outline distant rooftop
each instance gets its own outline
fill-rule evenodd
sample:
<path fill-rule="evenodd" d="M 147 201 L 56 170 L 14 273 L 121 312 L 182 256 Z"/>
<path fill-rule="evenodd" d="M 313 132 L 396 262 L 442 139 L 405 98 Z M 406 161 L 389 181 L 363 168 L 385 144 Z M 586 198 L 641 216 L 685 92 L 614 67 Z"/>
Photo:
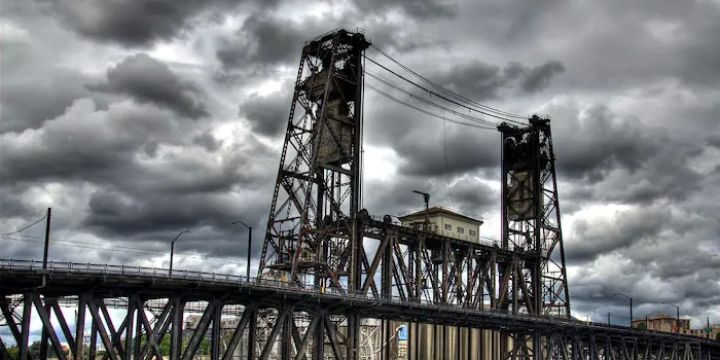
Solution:
<path fill-rule="evenodd" d="M 484 219 L 480 216 L 476 214 L 451 208 L 447 208 L 436 206 L 428 209 L 427 211 L 428 215 L 432 215 L 440 213 L 448 214 L 466 219 L 470 221 L 479 223 L 480 224 L 484 223 Z M 425 215 L 426 211 L 424 210 L 406 211 L 398 213 L 398 218 L 405 220 L 411 218 Z"/>

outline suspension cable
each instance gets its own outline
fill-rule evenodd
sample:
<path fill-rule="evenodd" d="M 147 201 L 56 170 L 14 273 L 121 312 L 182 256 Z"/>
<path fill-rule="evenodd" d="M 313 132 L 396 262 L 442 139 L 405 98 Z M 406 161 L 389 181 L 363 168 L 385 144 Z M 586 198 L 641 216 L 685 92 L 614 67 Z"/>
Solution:
<path fill-rule="evenodd" d="M 514 121 L 506 117 L 501 116 L 474 108 L 463 104 L 459 102 L 449 98 L 411 80 L 406 77 L 401 75 L 376 61 L 369 57 L 365 57 L 370 61 L 384 70 L 412 85 L 419 88 L 428 93 L 453 104 L 464 108 L 470 111 L 474 111 L 503 121 Z"/>
<path fill-rule="evenodd" d="M 427 83 L 444 93 L 468 104 L 476 106 L 488 111 L 498 114 L 498 115 L 520 119 L 525 119 L 528 117 L 508 112 L 491 107 L 470 99 L 458 93 L 448 89 L 413 70 L 377 47 L 371 44 L 371 47 L 376 50 L 376 51 L 408 72 L 423 80 Z M 513 121 L 518 123 L 518 121 L 507 119 L 509 121 Z"/>
<path fill-rule="evenodd" d="M 451 113 L 458 116 L 462 117 L 471 121 L 494 127 L 497 126 L 497 123 L 480 118 L 461 113 L 457 111 L 431 101 L 406 90 L 393 83 L 366 71 L 366 74 L 390 87 L 400 91 L 404 93 L 410 97 L 418 100 L 429 105 Z"/>
<path fill-rule="evenodd" d="M 379 89 L 371 84 L 367 83 L 365 85 L 369 87 L 372 90 L 384 96 L 390 100 L 430 116 L 434 117 L 451 122 L 456 124 L 475 128 L 485 130 L 490 130 L 494 131 L 497 129 L 495 127 L 479 125 L 480 124 L 473 124 L 460 121 L 437 114 L 418 107 L 395 97 L 390 94 Z"/>

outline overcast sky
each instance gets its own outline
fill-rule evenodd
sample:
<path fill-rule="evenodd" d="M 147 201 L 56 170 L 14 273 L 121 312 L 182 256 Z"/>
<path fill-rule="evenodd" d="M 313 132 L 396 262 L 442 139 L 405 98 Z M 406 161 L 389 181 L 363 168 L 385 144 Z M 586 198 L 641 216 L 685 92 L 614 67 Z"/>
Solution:
<path fill-rule="evenodd" d="M 720 4 L 717 0 L 499 1 L 334 1 L 56 0 L 11 0 L 0 3 L 0 233 L 7 233 L 43 216 L 46 207 L 53 207 L 51 260 L 157 266 L 167 266 L 169 242 L 180 230 L 191 229 L 177 244 L 176 268 L 244 273 L 247 230 L 229 225 L 238 218 L 255 226 L 255 259 L 263 238 L 300 51 L 305 40 L 338 27 L 362 28 L 373 43 L 419 72 L 469 97 L 512 113 L 549 115 L 552 120 L 571 300 L 575 316 L 603 321 L 609 311 L 617 322 L 627 321 L 626 301 L 612 294 L 619 291 L 634 297 L 637 317 L 660 310 L 674 315 L 673 302 L 699 326 L 707 314 L 720 323 L 720 95 Z M 486 218 L 481 235 L 499 237 L 499 134 L 443 122 L 401 107 L 369 91 L 366 98 L 364 206 L 375 214 L 392 214 L 421 206 L 413 188 L 432 192 L 432 203 L 478 213 Z M 15 236 L 0 236 L 1 258 L 41 259 L 42 224 Z M 382 58 L 371 49 L 367 55 Z"/>

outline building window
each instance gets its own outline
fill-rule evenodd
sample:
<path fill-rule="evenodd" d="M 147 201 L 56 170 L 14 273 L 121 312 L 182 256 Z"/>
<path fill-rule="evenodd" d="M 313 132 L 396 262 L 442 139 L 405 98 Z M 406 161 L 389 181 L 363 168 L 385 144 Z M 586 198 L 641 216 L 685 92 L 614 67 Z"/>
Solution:
<path fill-rule="evenodd" d="M 469 230 L 469 235 L 472 236 L 476 236 L 477 234 L 478 233 L 474 230 Z"/>
<path fill-rule="evenodd" d="M 466 230 L 462 227 L 458 227 L 457 230 L 458 233 L 460 234 L 464 234 L 464 230 Z"/>
<path fill-rule="evenodd" d="M 452 225 L 450 224 L 444 224 L 444 229 L 447 231 L 451 231 L 452 229 Z"/>

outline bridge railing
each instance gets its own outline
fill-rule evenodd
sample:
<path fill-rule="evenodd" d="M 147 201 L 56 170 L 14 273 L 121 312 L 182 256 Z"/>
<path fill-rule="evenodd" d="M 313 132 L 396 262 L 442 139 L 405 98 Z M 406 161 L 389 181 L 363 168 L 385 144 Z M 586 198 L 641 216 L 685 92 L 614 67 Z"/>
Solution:
<path fill-rule="evenodd" d="M 171 275 L 168 269 L 151 267 L 51 261 L 47 263 L 47 268 L 43 268 L 42 261 L 34 260 L 0 259 L 0 272 L 9 270 L 37 272 L 39 274 L 67 274 L 106 275 L 148 277 L 170 280 L 197 281 L 231 285 L 241 285 L 251 287 L 298 291 L 316 295 L 336 297 L 340 300 L 370 300 L 382 303 L 420 306 L 426 309 L 434 309 L 438 311 L 449 310 L 462 310 L 469 313 L 490 314 L 497 317 L 520 320 L 550 321 L 554 323 L 563 323 L 571 325 L 582 325 L 598 329 L 611 329 L 617 331 L 641 331 L 624 326 L 611 325 L 550 316 L 526 314 L 518 314 L 496 309 L 488 309 L 466 308 L 458 304 L 407 301 L 396 295 L 378 297 L 371 292 L 341 291 L 335 288 L 322 288 L 311 286 L 301 286 L 273 279 L 261 279 L 237 275 L 187 270 L 173 270 Z M 678 334 L 649 330 L 641 330 L 645 333 L 653 333 L 661 335 L 691 337 L 700 341 L 705 340 L 682 334 Z"/>

